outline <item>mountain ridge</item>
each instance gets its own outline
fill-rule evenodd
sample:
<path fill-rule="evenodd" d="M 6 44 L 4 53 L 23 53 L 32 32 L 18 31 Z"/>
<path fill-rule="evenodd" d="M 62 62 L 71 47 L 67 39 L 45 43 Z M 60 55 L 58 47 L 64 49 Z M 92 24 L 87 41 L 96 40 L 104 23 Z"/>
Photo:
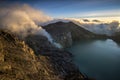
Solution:
<path fill-rule="evenodd" d="M 56 42 L 61 44 L 63 47 L 67 47 L 71 46 L 73 42 L 82 40 L 95 39 L 107 38 L 107 36 L 105 35 L 98 35 L 87 30 L 76 24 L 72 22 L 66 22 L 68 23 L 61 22 L 57 22 L 55 23 L 49 24 L 45 26 L 42 27 L 45 29 L 50 35 L 51 33 L 51 35 Z"/>

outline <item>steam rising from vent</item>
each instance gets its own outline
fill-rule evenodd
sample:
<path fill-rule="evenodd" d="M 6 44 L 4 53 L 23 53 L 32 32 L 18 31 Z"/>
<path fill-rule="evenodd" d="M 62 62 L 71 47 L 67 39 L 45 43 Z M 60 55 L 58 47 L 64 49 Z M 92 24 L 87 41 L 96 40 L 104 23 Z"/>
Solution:
<path fill-rule="evenodd" d="M 48 32 L 47 32 L 40 26 L 38 26 L 38 25 L 51 20 L 53 19 L 49 17 L 50 16 L 44 15 L 44 13 L 29 6 L 25 4 L 26 5 L 17 5 L 13 6 L 5 7 L 0 8 L 0 29 L 5 29 L 9 30 L 14 33 L 15 33 L 23 38 L 24 38 L 30 34 L 37 34 L 42 35 L 47 37 L 49 41 L 55 45 L 55 46 L 60 47 L 61 47 L 60 45 L 54 42 L 53 41 L 52 37 L 50 36 Z"/>

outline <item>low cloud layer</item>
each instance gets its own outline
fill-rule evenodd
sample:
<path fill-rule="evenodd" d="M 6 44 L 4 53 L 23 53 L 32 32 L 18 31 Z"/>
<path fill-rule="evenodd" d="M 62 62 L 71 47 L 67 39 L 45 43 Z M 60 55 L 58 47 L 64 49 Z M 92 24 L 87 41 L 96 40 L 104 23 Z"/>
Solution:
<path fill-rule="evenodd" d="M 42 35 L 47 37 L 50 42 L 55 44 L 56 45 L 60 47 L 57 43 L 54 43 L 52 38 L 41 26 L 37 26 L 43 23 L 51 20 L 53 18 L 48 17 L 50 16 L 44 15 L 44 13 L 43 12 L 35 9 L 25 4 L 26 5 L 17 5 L 6 7 L 4 7 L 0 8 L 0 29 L 6 29 L 14 33 L 15 33 L 23 38 L 29 35 L 30 34 L 37 34 Z"/>
<path fill-rule="evenodd" d="M 108 23 L 99 21 L 100 20 L 95 20 L 93 21 L 92 19 L 92 22 L 84 22 L 76 21 L 74 20 L 73 22 L 78 25 L 94 33 L 100 34 L 113 35 L 117 32 L 119 32 L 120 30 L 120 26 L 118 25 L 120 25 L 119 21 L 113 21 Z"/>
<path fill-rule="evenodd" d="M 119 19 L 116 18 L 112 19 L 114 18 L 109 19 L 105 18 L 106 19 L 99 19 L 101 18 L 95 19 L 80 19 L 76 18 L 78 19 L 74 18 L 66 18 L 62 19 L 55 19 L 49 22 L 47 22 L 47 24 L 59 22 L 58 21 L 66 22 L 64 23 L 68 22 L 72 22 L 80 26 L 81 27 L 82 27 L 94 33 L 99 34 L 114 35 L 116 32 L 120 32 L 120 23 Z"/>

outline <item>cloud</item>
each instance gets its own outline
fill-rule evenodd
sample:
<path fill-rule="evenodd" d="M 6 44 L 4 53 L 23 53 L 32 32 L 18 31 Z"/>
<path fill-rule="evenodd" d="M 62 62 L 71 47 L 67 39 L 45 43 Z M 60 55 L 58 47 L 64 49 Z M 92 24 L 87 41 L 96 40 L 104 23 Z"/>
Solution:
<path fill-rule="evenodd" d="M 83 19 L 84 22 L 91 22 L 87 19 Z"/>
<path fill-rule="evenodd" d="M 100 22 L 102 21 L 98 20 L 94 19 L 96 20 L 92 20 L 92 22 Z"/>
<path fill-rule="evenodd" d="M 40 24 L 43 26 L 54 23 L 58 22 L 62 22 L 67 23 L 71 21 L 67 19 L 63 19 L 57 18 L 59 19 L 55 18 L 57 19 L 53 18 L 55 19 L 45 22 L 47 23 Z"/>
<path fill-rule="evenodd" d="M 113 21 L 109 23 L 105 23 L 97 22 L 97 24 L 94 22 L 87 23 L 77 22 L 76 24 L 94 33 L 99 34 L 113 35 L 114 35 L 114 33 L 119 31 L 120 30 L 119 27 L 119 22 L 117 21 Z M 75 24 L 75 21 L 74 22 Z"/>
<path fill-rule="evenodd" d="M 30 34 L 33 34 L 42 35 L 46 37 L 47 37 L 50 42 L 55 44 L 55 45 L 58 43 L 54 43 L 52 38 L 49 33 L 44 30 L 41 26 L 37 26 L 43 23 L 51 20 L 52 18 L 46 15 L 41 11 L 37 10 L 33 8 L 28 5 L 24 4 L 25 5 L 15 5 L 7 7 L 4 7 L 0 8 L 0 29 L 6 29 L 12 32 L 17 34 L 19 36 L 23 38 L 24 38 Z"/>
<path fill-rule="evenodd" d="M 76 18 L 66 18 L 58 19 L 54 19 L 46 23 L 45 25 L 53 23 L 59 22 L 59 21 L 67 23 L 68 22 L 72 22 L 80 26 L 80 27 L 84 27 L 83 28 L 88 30 L 94 33 L 98 34 L 113 35 L 115 35 L 113 34 L 119 31 L 120 31 L 120 24 L 119 17 L 116 17 L 112 18 L 114 17 L 109 18 L 111 17 L 107 18 L 103 17 L 105 18 L 90 18 L 84 19 L 80 18 L 82 19 Z"/>
<path fill-rule="evenodd" d="M 38 32 L 39 34 L 39 30 L 44 30 L 40 27 L 38 27 L 38 24 L 40 24 L 48 21 L 52 19 L 50 17 L 43 14 L 44 13 L 40 11 L 32 8 L 29 6 L 25 4 L 26 5 L 23 5 L 19 6 L 21 5 L 16 5 L 8 7 L 4 7 L 0 8 L 0 26 L 1 26 L 0 28 L 7 29 L 13 32 L 21 34 L 23 36 L 25 36 L 30 33 L 34 33 Z"/>

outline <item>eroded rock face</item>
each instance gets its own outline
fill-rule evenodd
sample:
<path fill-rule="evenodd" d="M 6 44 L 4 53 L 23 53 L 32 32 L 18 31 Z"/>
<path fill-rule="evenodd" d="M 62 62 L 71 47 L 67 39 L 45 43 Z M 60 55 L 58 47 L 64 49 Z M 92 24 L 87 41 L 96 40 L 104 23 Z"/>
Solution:
<path fill-rule="evenodd" d="M 18 38 L 14 36 L 7 32 L 1 31 L 0 32 L 0 79 L 3 80 L 89 80 L 89 79 L 85 77 L 85 76 L 81 74 L 77 68 L 73 63 L 72 61 L 72 57 L 71 53 L 67 52 L 63 50 L 60 50 L 56 48 L 52 47 L 52 46 L 45 38 L 41 38 L 41 39 L 35 36 L 32 36 L 28 38 L 28 41 L 24 41 L 17 39 Z M 37 51 L 37 55 L 35 54 Z M 43 40 L 43 42 L 40 41 Z M 49 47 L 46 47 L 47 46 Z M 50 47 L 52 48 L 49 48 Z"/>
<path fill-rule="evenodd" d="M 43 26 L 44 30 L 45 28 L 47 32 L 51 34 L 55 41 L 59 43 L 64 47 L 70 47 L 68 46 L 72 45 L 73 42 L 83 40 L 93 39 L 102 37 L 104 36 L 100 36 L 99 34 L 99 36 L 81 27 L 71 22 L 66 23 L 62 22 L 55 22 L 57 23 L 50 24 L 46 26 Z"/>
<path fill-rule="evenodd" d="M 53 44 L 49 42 L 47 38 L 45 36 L 37 35 L 29 35 L 29 36 L 25 38 L 25 40 L 26 44 L 27 44 L 33 49 L 36 54 L 40 54 L 40 50 L 41 51 L 45 49 L 55 49 L 53 48 L 57 49 L 56 48 Z M 41 52 L 41 54 L 42 54 L 42 53 Z"/>
<path fill-rule="evenodd" d="M 23 79 L 29 79 L 31 78 L 27 77 L 27 75 L 36 73 L 38 72 L 37 69 L 36 63 L 33 61 L 37 61 L 36 60 L 33 50 L 27 46 L 24 42 L 25 41 L 20 41 L 18 40 L 12 35 L 3 31 L 0 31 L 0 46 L 1 44 L 0 49 L 0 79 L 3 80 L 8 80 L 12 79 L 10 80 Z"/>

